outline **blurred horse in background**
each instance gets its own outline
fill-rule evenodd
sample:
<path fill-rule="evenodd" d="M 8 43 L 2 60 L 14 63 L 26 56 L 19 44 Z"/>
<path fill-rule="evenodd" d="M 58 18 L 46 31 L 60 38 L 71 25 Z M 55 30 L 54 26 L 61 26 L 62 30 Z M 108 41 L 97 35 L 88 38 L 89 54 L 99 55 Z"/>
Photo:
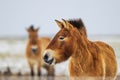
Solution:
<path fill-rule="evenodd" d="M 27 30 L 28 34 L 29 34 L 29 38 L 26 49 L 26 55 L 29 66 L 31 71 L 31 75 L 34 76 L 35 74 L 34 69 L 34 65 L 37 64 L 37 72 L 39 77 L 41 74 L 41 67 L 44 67 L 48 72 L 48 74 L 46 75 L 50 76 L 54 76 L 54 66 L 49 66 L 44 64 L 42 59 L 42 55 L 44 50 L 50 41 L 50 38 L 46 38 L 46 37 L 39 38 L 38 34 L 39 28 L 35 29 L 34 26 L 30 26 Z"/>
<path fill-rule="evenodd" d="M 70 59 L 69 67 L 70 79 L 77 80 L 111 80 L 115 80 L 116 75 L 117 71 L 117 66 L 116 57 L 113 48 L 111 47 L 107 44 L 103 42 L 98 41 L 94 42 L 88 40 L 87 36 L 86 29 L 81 19 L 70 20 L 66 20 L 62 19 L 63 21 L 63 22 L 56 20 L 54 21 L 56 21 L 58 25 L 61 29 L 55 36 L 51 42 L 49 44 L 46 49 L 44 53 L 44 61 L 50 65 L 57 63 L 63 62 L 64 61 L 68 59 Z"/>

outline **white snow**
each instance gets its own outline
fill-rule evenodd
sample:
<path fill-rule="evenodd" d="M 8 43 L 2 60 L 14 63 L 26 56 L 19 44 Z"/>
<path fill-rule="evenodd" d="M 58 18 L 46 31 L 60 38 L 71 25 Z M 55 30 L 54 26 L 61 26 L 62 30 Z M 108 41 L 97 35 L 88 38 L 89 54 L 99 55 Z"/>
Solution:
<path fill-rule="evenodd" d="M 26 45 L 26 41 L 18 40 L 19 41 L 15 40 L 13 41 L 7 40 L 0 40 L 0 71 L 2 72 L 6 71 L 7 66 L 9 66 L 13 73 L 18 73 L 20 71 L 23 73 L 21 74 L 29 73 L 30 71 L 27 61 L 25 57 L 25 51 Z M 105 38 L 101 39 L 101 40 L 110 44 L 114 49 L 117 57 L 118 67 L 118 73 L 120 73 L 120 39 L 114 39 L 116 38 L 110 39 L 103 39 Z M 58 75 L 68 75 L 68 67 L 69 61 L 68 61 L 58 64 L 55 65 L 55 74 Z M 43 68 L 42 71 L 44 75 L 46 72 Z M 21 55 L 20 57 L 16 57 L 16 55 Z M 95 40 L 96 40 L 98 39 L 92 38 L 90 39 Z"/>

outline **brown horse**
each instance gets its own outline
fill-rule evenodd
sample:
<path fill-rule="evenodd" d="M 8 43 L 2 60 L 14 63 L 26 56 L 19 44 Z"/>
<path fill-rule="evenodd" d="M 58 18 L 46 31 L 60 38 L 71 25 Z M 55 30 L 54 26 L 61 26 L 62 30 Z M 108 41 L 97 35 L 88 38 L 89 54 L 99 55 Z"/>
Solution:
<path fill-rule="evenodd" d="M 58 25 L 61 29 L 56 35 L 53 39 L 49 44 L 46 49 L 44 53 L 44 61 L 50 65 L 51 64 L 59 63 L 68 59 L 69 57 L 70 61 L 69 66 L 70 79 L 79 80 L 83 79 L 84 80 L 107 80 L 109 77 L 109 80 L 114 80 L 116 76 L 117 70 L 117 66 L 116 57 L 112 47 L 111 47 L 107 44 L 103 42 L 98 41 L 94 42 L 88 40 L 86 32 L 86 29 L 81 19 L 71 20 L 67 20 L 61 19 L 64 21 L 62 22 L 55 20 L 56 21 Z"/>
<path fill-rule="evenodd" d="M 44 65 L 42 58 L 42 54 L 44 50 L 50 41 L 50 38 L 44 38 L 46 37 L 42 38 L 39 38 L 38 36 L 38 32 L 39 28 L 35 29 L 34 28 L 33 26 L 29 26 L 31 27 L 27 29 L 27 31 L 29 34 L 29 38 L 26 49 L 26 55 L 29 65 L 31 71 L 31 75 L 34 76 L 34 65 L 37 64 L 38 77 L 39 76 L 41 75 L 41 70 L 40 70 L 42 66 L 47 69 L 48 73 L 48 76 L 53 76 L 54 74 L 54 67 L 52 66 Z"/>

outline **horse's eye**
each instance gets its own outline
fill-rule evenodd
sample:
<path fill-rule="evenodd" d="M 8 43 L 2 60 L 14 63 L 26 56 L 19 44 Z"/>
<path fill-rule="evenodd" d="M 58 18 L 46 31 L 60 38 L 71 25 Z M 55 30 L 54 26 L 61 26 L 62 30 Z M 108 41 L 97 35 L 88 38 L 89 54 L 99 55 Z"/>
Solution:
<path fill-rule="evenodd" d="M 64 40 L 64 36 L 59 36 L 59 40 Z"/>

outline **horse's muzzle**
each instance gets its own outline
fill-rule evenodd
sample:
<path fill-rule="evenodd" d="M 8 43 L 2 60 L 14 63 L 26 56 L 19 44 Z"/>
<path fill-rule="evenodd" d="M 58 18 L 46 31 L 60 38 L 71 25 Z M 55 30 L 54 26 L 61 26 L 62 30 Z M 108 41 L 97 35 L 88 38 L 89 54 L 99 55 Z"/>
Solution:
<path fill-rule="evenodd" d="M 45 62 L 51 65 L 53 63 L 54 59 L 55 58 L 51 58 L 51 60 L 48 55 L 49 54 L 45 54 L 43 58 Z"/>
<path fill-rule="evenodd" d="M 35 53 L 37 52 L 37 49 L 32 49 L 32 52 Z"/>

